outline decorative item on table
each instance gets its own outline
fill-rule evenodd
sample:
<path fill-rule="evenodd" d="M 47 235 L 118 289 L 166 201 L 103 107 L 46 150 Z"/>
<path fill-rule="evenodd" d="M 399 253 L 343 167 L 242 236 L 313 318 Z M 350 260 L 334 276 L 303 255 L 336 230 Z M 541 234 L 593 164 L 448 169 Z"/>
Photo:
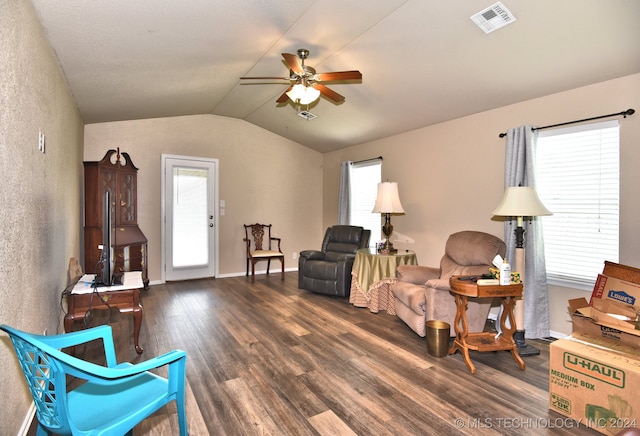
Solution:
<path fill-rule="evenodd" d="M 520 273 L 512 270 L 511 275 L 511 284 L 521 284 L 522 282 Z M 489 268 L 489 272 L 492 278 L 495 279 L 499 280 L 500 278 L 500 270 L 497 268 Z"/>
<path fill-rule="evenodd" d="M 389 254 L 389 250 L 385 250 L 385 241 L 380 241 L 376 243 L 376 249 L 378 254 Z"/>
<path fill-rule="evenodd" d="M 397 252 L 390 239 L 393 231 L 393 227 L 391 224 L 391 214 L 403 214 L 405 213 L 400 201 L 398 191 L 398 186 L 396 182 L 383 182 L 378 184 L 378 189 L 376 201 L 372 213 L 380 213 L 385 215 L 385 223 L 382 227 L 382 232 L 385 236 L 384 244 L 380 254 L 393 254 Z"/>
<path fill-rule="evenodd" d="M 491 263 L 496 267 L 494 268 L 489 267 L 489 272 L 492 278 L 500 280 L 500 268 L 504 263 L 507 259 L 503 259 L 500 255 L 496 255 Z M 522 284 L 520 273 L 515 271 L 511 271 L 511 284 Z"/>
<path fill-rule="evenodd" d="M 511 285 L 511 268 L 506 258 L 505 258 L 499 268 L 500 273 L 499 284 L 502 285 Z"/>

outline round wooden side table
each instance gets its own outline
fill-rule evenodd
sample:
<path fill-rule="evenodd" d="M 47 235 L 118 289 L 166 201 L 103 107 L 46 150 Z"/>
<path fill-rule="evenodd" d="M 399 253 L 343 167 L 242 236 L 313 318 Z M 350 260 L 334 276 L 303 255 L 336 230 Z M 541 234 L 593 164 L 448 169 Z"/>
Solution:
<path fill-rule="evenodd" d="M 453 354 L 459 350 L 463 356 L 464 361 L 471 373 L 475 373 L 476 369 L 469 356 L 469 350 L 483 352 L 505 350 L 511 351 L 512 356 L 521 369 L 525 370 L 525 364 L 517 351 L 517 346 L 513 338 L 516 327 L 514 315 L 514 306 L 517 298 L 522 298 L 523 284 L 501 285 L 479 285 L 468 277 L 460 276 L 452 276 L 450 280 L 450 292 L 455 297 L 456 307 L 456 314 L 454 322 L 456 337 L 448 353 Z M 466 311 L 468 298 L 502 298 L 502 304 L 503 308 L 500 320 L 501 334 L 496 334 L 489 332 L 469 332 Z"/>

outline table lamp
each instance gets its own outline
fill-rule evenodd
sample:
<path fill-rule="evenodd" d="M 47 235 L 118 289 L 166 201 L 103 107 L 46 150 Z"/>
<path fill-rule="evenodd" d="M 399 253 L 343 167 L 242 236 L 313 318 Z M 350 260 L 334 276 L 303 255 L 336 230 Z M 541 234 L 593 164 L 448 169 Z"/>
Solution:
<path fill-rule="evenodd" d="M 397 182 L 383 182 L 378 184 L 377 198 L 372 213 L 380 213 L 385 215 L 385 222 L 382 228 L 382 233 L 386 236 L 380 252 L 382 253 L 389 254 L 398 252 L 394 249 L 390 238 L 393 231 L 393 227 L 391 224 L 391 214 L 405 214 L 399 198 Z"/>
<path fill-rule="evenodd" d="M 525 343 L 524 314 L 524 292 L 526 291 L 525 272 L 525 259 L 523 217 L 547 216 L 552 214 L 542 203 L 533 187 L 519 187 L 508 187 L 505 191 L 503 196 L 497 208 L 492 212 L 494 216 L 516 217 L 517 221 L 517 228 L 514 230 L 516 239 L 514 271 L 520 272 L 523 282 L 523 300 L 516 302 L 515 315 L 516 331 L 514 335 L 514 339 L 518 347 L 518 353 L 522 356 L 536 355 L 540 353 L 539 350 Z"/>

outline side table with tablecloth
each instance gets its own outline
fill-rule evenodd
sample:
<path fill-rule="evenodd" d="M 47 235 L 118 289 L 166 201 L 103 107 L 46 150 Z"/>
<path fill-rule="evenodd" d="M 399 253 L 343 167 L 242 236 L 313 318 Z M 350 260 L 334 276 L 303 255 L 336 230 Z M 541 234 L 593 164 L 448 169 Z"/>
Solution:
<path fill-rule="evenodd" d="M 396 269 L 399 265 L 417 265 L 417 257 L 414 251 L 399 251 L 394 254 L 379 254 L 373 249 L 366 248 L 357 250 L 352 270 L 352 279 L 349 302 L 358 307 L 368 307 L 372 313 L 377 313 L 382 310 L 391 315 L 395 315 L 391 286 L 397 282 Z"/>

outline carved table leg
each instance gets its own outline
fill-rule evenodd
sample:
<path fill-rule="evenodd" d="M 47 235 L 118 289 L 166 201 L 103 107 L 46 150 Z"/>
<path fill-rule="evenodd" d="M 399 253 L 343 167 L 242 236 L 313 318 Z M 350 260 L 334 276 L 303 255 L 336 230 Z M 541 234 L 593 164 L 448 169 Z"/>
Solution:
<path fill-rule="evenodd" d="M 132 313 L 134 321 L 134 343 L 137 354 L 141 354 L 143 352 L 143 348 L 139 346 L 138 340 L 141 327 L 143 314 L 143 309 L 140 303 L 139 293 L 140 294 L 139 290 L 135 290 L 133 293 L 133 313 Z"/>
<path fill-rule="evenodd" d="M 460 350 L 464 361 L 467 367 L 472 374 L 476 372 L 476 370 L 470 358 L 468 345 L 466 341 L 469 332 L 467 316 L 466 312 L 468 300 L 466 296 L 455 294 L 456 310 L 456 314 L 454 322 L 454 328 L 456 333 L 456 337 L 449 351 L 449 354 L 453 354 L 458 350 Z"/>
<path fill-rule="evenodd" d="M 513 334 L 516 330 L 514 310 L 516 299 L 512 297 L 503 297 L 503 309 L 500 321 L 500 325 L 504 338 L 513 343 L 513 347 L 510 350 L 513 358 L 523 371 L 525 368 L 525 364 L 521 357 L 517 351 L 517 346 L 513 338 Z M 509 327 L 506 327 L 508 323 Z"/>

